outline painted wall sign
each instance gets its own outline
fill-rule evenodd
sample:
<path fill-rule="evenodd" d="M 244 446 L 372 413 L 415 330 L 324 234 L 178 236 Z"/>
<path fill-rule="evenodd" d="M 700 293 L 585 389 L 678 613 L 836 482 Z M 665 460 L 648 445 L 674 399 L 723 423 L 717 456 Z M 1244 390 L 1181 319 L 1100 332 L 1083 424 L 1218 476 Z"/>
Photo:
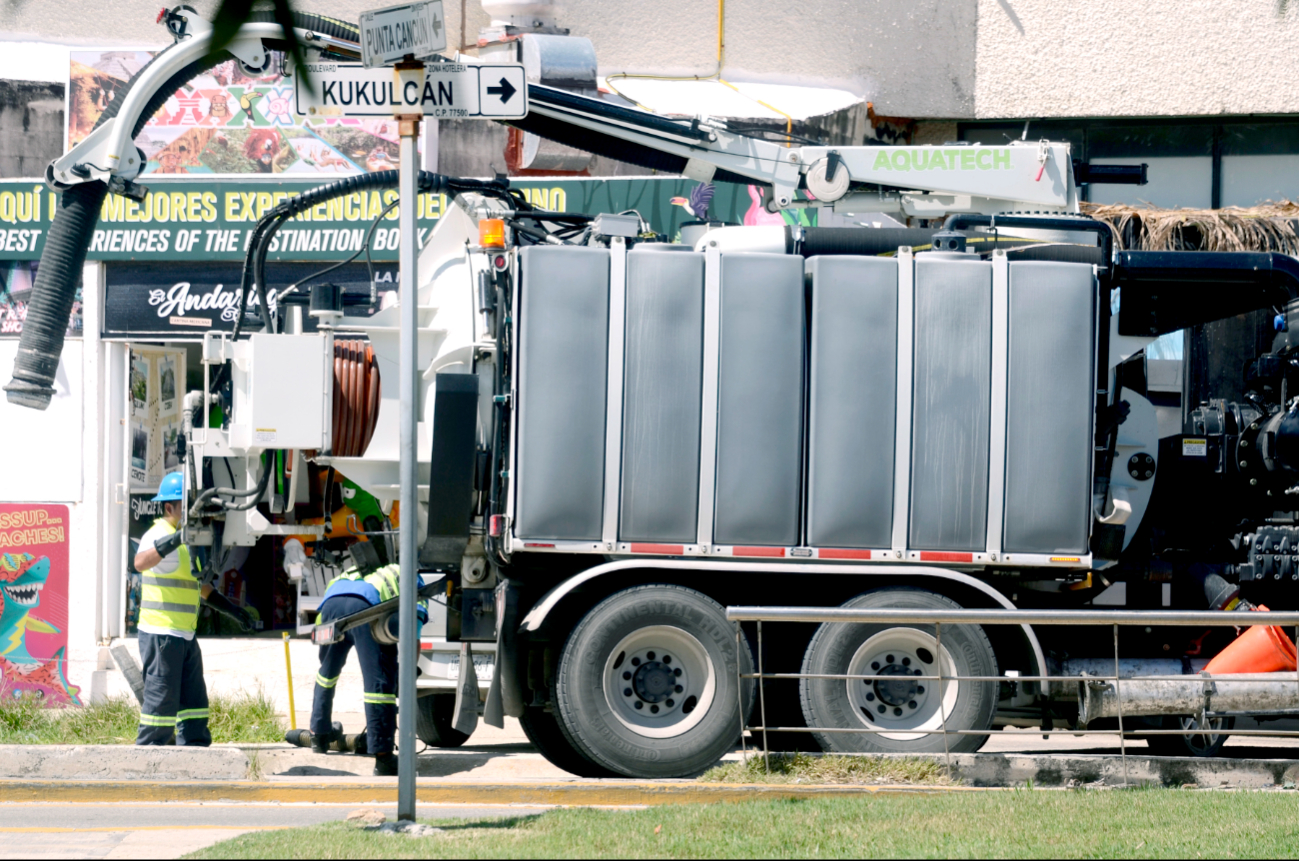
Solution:
<path fill-rule="evenodd" d="M 281 74 L 282 54 L 274 51 L 267 74 L 249 76 L 231 59 L 187 81 L 165 101 L 134 141 L 146 157 L 143 175 L 246 175 L 250 174 L 313 175 L 319 178 L 395 168 L 399 145 L 397 123 L 390 117 L 362 118 L 318 117 L 303 120 L 294 115 L 293 79 Z M 136 72 L 154 56 L 156 52 L 129 50 L 87 51 L 71 50 L 66 113 L 69 146 L 77 144 L 92 130 L 103 111 Z"/>
<path fill-rule="evenodd" d="M 0 699 L 31 698 L 43 704 L 80 704 L 79 688 L 68 684 L 66 670 L 68 615 L 69 512 L 67 505 L 0 504 Z"/>

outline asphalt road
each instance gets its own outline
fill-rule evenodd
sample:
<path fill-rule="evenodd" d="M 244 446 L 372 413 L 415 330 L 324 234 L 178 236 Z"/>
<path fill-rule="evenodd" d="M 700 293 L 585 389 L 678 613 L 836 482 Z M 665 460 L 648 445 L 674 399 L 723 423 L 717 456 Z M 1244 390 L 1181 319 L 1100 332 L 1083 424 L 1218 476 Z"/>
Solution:
<path fill-rule="evenodd" d="M 316 824 L 344 819 L 348 813 L 363 806 L 383 811 L 391 821 L 396 818 L 396 805 L 316 804 L 166 803 L 141 804 L 127 803 L 83 804 L 0 803 L 0 859 L 53 858 L 79 859 L 174 858 L 249 831 Z M 540 813 L 546 808 L 517 806 L 443 806 L 421 805 L 416 811 L 420 820 L 518 816 Z"/>

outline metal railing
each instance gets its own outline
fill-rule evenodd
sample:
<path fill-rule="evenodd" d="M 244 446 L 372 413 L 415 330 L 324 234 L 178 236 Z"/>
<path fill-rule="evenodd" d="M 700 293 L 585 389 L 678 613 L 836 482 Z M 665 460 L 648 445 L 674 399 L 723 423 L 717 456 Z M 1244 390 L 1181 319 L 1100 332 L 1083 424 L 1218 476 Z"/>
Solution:
<path fill-rule="evenodd" d="M 1164 735 L 1213 737 L 1218 735 L 1284 737 L 1299 737 L 1299 730 L 1215 730 L 1208 725 L 1208 719 L 1259 714 L 1299 717 L 1299 671 L 1267 674 L 1269 678 L 1294 679 L 1293 709 L 1221 712 L 1208 710 L 1212 686 L 1236 683 L 1258 683 L 1259 675 L 1198 674 L 1181 676 L 1188 682 L 1202 681 L 1205 686 L 1205 708 L 1188 716 L 1199 718 L 1199 728 L 1124 728 L 1122 685 L 1170 678 L 1165 676 L 1121 675 L 1118 628 L 1125 626 L 1210 628 L 1268 626 L 1295 628 L 1294 644 L 1299 650 L 1299 611 L 1261 612 L 1109 610 L 1065 610 L 845 608 L 734 606 L 726 609 L 727 619 L 735 624 L 737 650 L 743 643 L 742 623 L 756 623 L 757 672 L 745 673 L 737 660 L 741 719 L 741 746 L 747 762 L 744 733 L 762 734 L 764 763 L 770 771 L 770 733 L 942 735 L 944 743 L 944 762 L 950 778 L 952 766 L 950 737 L 954 735 L 1118 735 L 1124 783 L 1128 784 L 1126 737 L 1130 732 L 1146 736 Z M 767 726 L 765 684 L 768 680 L 898 681 L 899 676 L 878 674 L 766 673 L 763 666 L 763 623 L 855 623 L 906 626 L 932 626 L 935 643 L 937 675 L 909 675 L 910 681 L 936 681 L 939 729 L 849 727 Z M 943 625 L 1088 626 L 1113 628 L 1114 675 L 1025 675 L 983 676 L 944 673 Z M 954 682 L 1036 682 L 1042 685 L 1038 696 L 1045 699 L 1044 716 L 1050 708 L 1050 685 L 1057 682 L 1072 685 L 1113 683 L 1118 729 L 1055 728 L 954 730 L 947 727 L 949 712 L 944 700 L 944 684 Z M 757 681 L 759 725 L 751 726 L 744 712 L 744 679 Z"/>

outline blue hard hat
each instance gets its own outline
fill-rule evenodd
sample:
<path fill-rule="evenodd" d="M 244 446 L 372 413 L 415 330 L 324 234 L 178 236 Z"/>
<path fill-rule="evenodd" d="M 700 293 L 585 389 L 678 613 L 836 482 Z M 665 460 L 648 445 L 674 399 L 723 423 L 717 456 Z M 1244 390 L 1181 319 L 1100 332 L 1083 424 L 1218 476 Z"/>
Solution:
<path fill-rule="evenodd" d="M 182 500 L 184 478 L 182 472 L 174 472 L 166 475 L 161 482 L 158 494 L 151 500 L 160 502 L 173 501 L 178 501 Z"/>

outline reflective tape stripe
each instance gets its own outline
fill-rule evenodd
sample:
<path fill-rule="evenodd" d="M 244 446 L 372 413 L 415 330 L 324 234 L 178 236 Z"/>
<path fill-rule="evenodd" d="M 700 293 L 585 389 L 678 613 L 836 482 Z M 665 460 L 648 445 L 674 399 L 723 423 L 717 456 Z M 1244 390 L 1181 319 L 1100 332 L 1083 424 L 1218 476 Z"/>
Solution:
<path fill-rule="evenodd" d="M 392 695 L 377 693 L 364 693 L 363 700 L 365 703 L 376 704 L 396 704 L 397 700 L 396 695 Z"/>
<path fill-rule="evenodd" d="M 140 724 L 146 726 L 162 727 L 175 726 L 178 720 L 176 716 L 163 716 L 151 715 L 142 713 L 140 716 Z"/>
<path fill-rule="evenodd" d="M 198 608 L 196 604 L 185 604 L 160 601 L 146 601 L 141 602 L 141 608 L 144 610 L 156 610 L 166 612 L 170 612 L 183 613 L 192 615 L 196 614 Z"/>
<path fill-rule="evenodd" d="M 169 588 L 193 590 L 200 590 L 200 584 L 191 576 L 173 576 L 145 574 L 142 578 L 142 585 L 156 586 L 162 588 Z"/>
<path fill-rule="evenodd" d="M 178 713 L 176 720 L 181 721 L 201 719 L 209 719 L 209 708 L 199 709 L 183 710 Z"/>
<path fill-rule="evenodd" d="M 319 674 L 316 675 L 316 683 L 323 688 L 334 688 L 340 677 L 326 678 Z"/>

